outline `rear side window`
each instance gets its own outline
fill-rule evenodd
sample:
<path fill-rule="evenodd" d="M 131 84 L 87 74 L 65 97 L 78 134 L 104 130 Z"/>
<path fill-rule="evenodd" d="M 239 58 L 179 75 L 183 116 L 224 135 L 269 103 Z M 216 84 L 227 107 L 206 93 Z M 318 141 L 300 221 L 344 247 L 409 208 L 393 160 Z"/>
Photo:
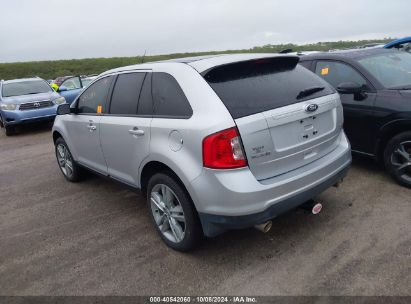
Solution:
<path fill-rule="evenodd" d="M 95 114 L 106 113 L 106 104 L 108 92 L 112 81 L 112 76 L 106 77 L 95 82 L 83 92 L 80 96 L 78 100 L 77 109 L 77 113 L 84 114 Z"/>
<path fill-rule="evenodd" d="M 192 110 L 190 105 L 181 88 L 175 79 L 170 74 L 164 73 L 153 73 L 152 78 L 152 89 L 154 105 L 154 114 L 155 116 L 171 118 L 189 118 L 192 114 Z"/>
<path fill-rule="evenodd" d="M 110 106 L 109 114 L 132 115 L 137 115 L 137 107 L 142 85 L 145 77 L 145 73 L 128 73 L 126 74 L 120 74 L 117 79 L 115 85 L 112 95 Z"/>
<path fill-rule="evenodd" d="M 232 116 L 235 119 L 288 105 L 310 99 L 331 94 L 335 92 L 333 88 L 320 78 L 305 68 L 298 65 L 298 58 L 290 57 L 279 57 L 277 58 L 261 59 L 225 65 L 214 68 L 208 71 L 203 75 L 205 79 L 214 90 L 225 105 Z M 319 87 L 324 89 L 303 98 L 299 96 L 302 91 Z"/>
<path fill-rule="evenodd" d="M 299 64 L 309 70 L 311 69 L 312 61 L 300 61 Z"/>

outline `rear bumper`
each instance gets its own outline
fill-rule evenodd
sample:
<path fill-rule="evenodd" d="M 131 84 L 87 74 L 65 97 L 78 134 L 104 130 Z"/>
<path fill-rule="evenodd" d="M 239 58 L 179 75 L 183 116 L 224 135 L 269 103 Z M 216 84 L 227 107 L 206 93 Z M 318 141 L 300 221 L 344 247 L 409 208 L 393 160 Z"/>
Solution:
<path fill-rule="evenodd" d="M 35 122 L 40 121 L 48 120 L 52 120 L 56 117 L 57 106 L 38 109 L 23 111 L 15 110 L 17 111 L 2 111 L 0 112 L 3 122 L 8 126 Z"/>
<path fill-rule="evenodd" d="M 249 227 L 262 223 L 302 204 L 338 182 L 346 175 L 351 162 L 351 150 L 345 135 L 341 133 L 340 142 L 337 148 L 327 155 L 305 166 L 279 176 L 263 181 L 257 181 L 248 168 L 226 171 L 204 169 L 202 174 L 191 183 L 192 196 L 198 211 L 205 235 L 212 237 L 230 229 L 237 229 Z"/>

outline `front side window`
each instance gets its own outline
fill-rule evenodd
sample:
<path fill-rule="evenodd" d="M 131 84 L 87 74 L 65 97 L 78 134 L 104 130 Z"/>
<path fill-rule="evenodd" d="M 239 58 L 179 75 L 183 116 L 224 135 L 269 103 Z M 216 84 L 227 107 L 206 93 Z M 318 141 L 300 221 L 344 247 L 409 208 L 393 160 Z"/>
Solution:
<path fill-rule="evenodd" d="M 108 92 L 112 81 L 112 76 L 106 77 L 99 80 L 95 82 L 83 92 L 80 96 L 78 100 L 77 107 L 77 113 L 90 114 L 97 114 L 106 113 L 106 104 Z"/>
<path fill-rule="evenodd" d="M 361 59 L 358 62 L 371 74 L 386 88 L 391 89 L 411 89 L 411 54 L 406 52 L 389 52 L 391 53 L 386 53 Z"/>
<path fill-rule="evenodd" d="M 154 113 L 156 116 L 165 117 L 186 118 L 192 116 L 192 110 L 190 105 L 188 101 L 181 88 L 177 82 L 174 77 L 169 74 L 165 73 L 157 72 L 159 73 L 153 73 L 152 78 L 152 86 L 154 106 Z"/>
<path fill-rule="evenodd" d="M 61 85 L 69 90 L 77 89 L 81 88 L 81 86 L 80 81 L 78 77 L 73 77 L 64 81 Z"/>
<path fill-rule="evenodd" d="M 4 83 L 2 89 L 2 97 L 10 97 L 14 96 L 27 95 L 45 93 L 52 91 L 51 87 L 43 80 L 36 80 L 32 81 L 23 81 L 8 83 Z"/>
<path fill-rule="evenodd" d="M 137 110 L 138 102 L 142 85 L 145 77 L 145 73 L 134 73 L 120 74 L 117 79 L 113 92 L 111 100 L 110 109 L 110 114 L 135 115 L 137 114 Z"/>
<path fill-rule="evenodd" d="M 358 72 L 350 66 L 344 63 L 333 61 L 318 61 L 316 67 L 315 73 L 321 77 L 329 83 L 336 89 L 340 84 L 348 82 L 354 82 L 367 87 L 367 82 L 365 78 Z"/>

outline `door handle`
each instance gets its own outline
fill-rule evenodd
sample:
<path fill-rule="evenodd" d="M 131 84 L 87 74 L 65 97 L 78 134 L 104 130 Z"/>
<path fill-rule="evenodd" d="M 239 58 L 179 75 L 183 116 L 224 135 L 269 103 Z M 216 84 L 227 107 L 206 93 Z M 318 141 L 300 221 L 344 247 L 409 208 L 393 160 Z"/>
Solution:
<path fill-rule="evenodd" d="M 92 132 L 94 131 L 98 128 L 93 124 L 95 123 L 91 120 L 89 120 L 89 125 L 88 123 L 87 127 L 91 133 Z"/>
<path fill-rule="evenodd" d="M 144 130 L 138 129 L 137 127 L 133 127 L 135 128 L 128 130 L 129 134 L 131 134 L 135 136 L 143 136 L 145 134 Z"/>

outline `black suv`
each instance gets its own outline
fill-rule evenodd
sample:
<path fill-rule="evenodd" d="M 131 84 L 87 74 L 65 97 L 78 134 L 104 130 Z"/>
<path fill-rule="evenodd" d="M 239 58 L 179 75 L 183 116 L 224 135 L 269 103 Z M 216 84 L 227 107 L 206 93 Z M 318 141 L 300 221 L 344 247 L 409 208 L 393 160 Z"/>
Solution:
<path fill-rule="evenodd" d="M 370 156 L 383 163 L 394 179 L 404 186 L 411 187 L 411 53 L 377 48 L 366 49 L 338 51 L 325 53 L 317 53 L 301 56 L 300 64 L 312 71 L 333 85 L 341 95 L 344 111 L 344 129 L 351 142 L 353 151 Z"/>

